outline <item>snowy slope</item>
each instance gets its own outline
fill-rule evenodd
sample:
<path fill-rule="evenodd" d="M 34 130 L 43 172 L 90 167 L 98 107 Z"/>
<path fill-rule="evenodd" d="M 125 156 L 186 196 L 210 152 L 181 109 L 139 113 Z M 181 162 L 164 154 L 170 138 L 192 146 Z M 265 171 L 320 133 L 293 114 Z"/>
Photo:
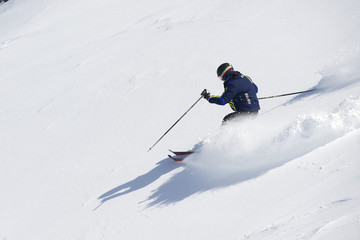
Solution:
<path fill-rule="evenodd" d="M 360 233 L 360 32 L 360 2 L 356 0 L 291 1 L 287 0 L 221 1 L 156 0 L 152 1 L 97 1 L 11 0 L 0 5 L 0 214 L 0 239 L 290 239 L 360 239 Z M 261 101 L 261 111 L 256 121 L 235 123 L 220 129 L 220 122 L 231 108 L 211 105 L 202 100 L 186 116 L 150 153 L 146 151 L 198 98 L 204 87 L 214 94 L 222 93 L 222 84 L 215 76 L 216 67 L 224 61 L 232 63 L 236 69 L 252 77 L 259 87 L 259 97 L 315 88 L 313 92 L 296 96 Z M 201 145 L 201 151 L 191 156 L 183 164 L 176 164 L 166 157 L 168 149 L 181 150 L 197 148 Z"/>

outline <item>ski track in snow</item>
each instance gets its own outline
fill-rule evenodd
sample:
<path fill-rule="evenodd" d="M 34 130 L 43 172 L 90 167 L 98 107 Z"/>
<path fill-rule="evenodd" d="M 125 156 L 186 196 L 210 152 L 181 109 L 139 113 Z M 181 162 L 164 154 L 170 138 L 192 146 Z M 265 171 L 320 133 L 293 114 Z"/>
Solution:
<path fill-rule="evenodd" d="M 204 140 L 193 148 L 200 151 L 190 156 L 182 163 L 173 166 L 168 164 L 168 158 L 158 162 L 157 166 L 149 172 L 135 179 L 109 191 L 100 196 L 101 204 L 149 185 L 164 175 L 177 168 L 182 169 L 161 186 L 147 199 L 149 206 L 176 203 L 194 194 L 235 184 L 255 178 L 275 168 L 309 153 L 351 132 L 360 128 L 360 95 L 348 97 L 341 101 L 329 111 L 322 110 L 313 114 L 300 114 L 286 125 L 269 129 L 269 124 L 274 127 L 278 123 L 277 118 L 270 119 L 259 116 L 254 122 L 243 122 L 231 124 L 213 132 Z M 320 96 L 329 93 L 328 88 L 334 89 L 351 88 L 360 83 L 360 78 L 355 77 L 358 70 L 353 68 L 353 74 L 347 72 L 347 79 L 341 74 L 336 77 L 326 75 L 318 84 L 324 86 L 324 81 L 328 87 L 323 87 L 313 93 L 304 94 L 303 98 L 310 98 L 308 102 L 316 101 Z M 296 106 L 296 102 L 303 99 L 300 97 L 296 97 L 284 105 L 290 109 Z M 335 85 L 340 83 L 341 87 Z M 262 136 L 256 138 L 251 136 Z M 299 104 L 308 104 L 303 102 Z"/>
<path fill-rule="evenodd" d="M 199 152 L 188 157 L 185 161 L 184 170 L 175 175 L 167 182 L 155 191 L 149 198 L 151 206 L 158 204 L 168 204 L 183 200 L 193 194 L 235 184 L 258 177 L 270 170 L 309 153 L 351 132 L 360 128 L 360 95 L 354 96 L 350 95 L 343 100 L 329 112 L 322 110 L 314 114 L 301 114 L 281 130 L 274 131 L 269 126 L 276 126 L 278 120 L 259 117 L 255 121 L 230 124 L 212 133 L 204 140 L 193 148 Z M 309 104 L 321 95 L 345 88 L 359 87 L 360 82 L 359 71 L 356 60 L 351 65 L 338 67 L 339 73 L 323 77 L 313 93 L 304 94 L 303 98 L 315 98 L 308 100 Z M 297 96 L 285 104 L 288 108 L 293 108 L 295 103 L 302 98 Z M 255 138 L 252 136 L 261 136 Z"/>

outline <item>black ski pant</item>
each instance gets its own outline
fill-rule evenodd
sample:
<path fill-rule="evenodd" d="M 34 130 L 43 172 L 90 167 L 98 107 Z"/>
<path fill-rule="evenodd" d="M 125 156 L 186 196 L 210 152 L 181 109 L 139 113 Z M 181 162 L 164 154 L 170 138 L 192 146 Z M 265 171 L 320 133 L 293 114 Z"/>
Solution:
<path fill-rule="evenodd" d="M 222 122 L 222 125 L 229 122 L 230 121 L 237 119 L 239 120 L 243 119 L 255 119 L 257 117 L 258 113 L 258 111 L 237 111 L 239 112 L 234 112 L 229 114 L 225 116 Z"/>

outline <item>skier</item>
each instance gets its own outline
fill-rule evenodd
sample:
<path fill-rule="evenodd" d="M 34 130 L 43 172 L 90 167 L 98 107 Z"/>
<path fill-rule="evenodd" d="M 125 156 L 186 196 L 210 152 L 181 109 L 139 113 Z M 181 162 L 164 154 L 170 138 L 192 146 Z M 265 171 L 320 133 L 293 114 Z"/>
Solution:
<path fill-rule="evenodd" d="M 223 82 L 225 90 L 221 96 L 210 95 L 210 92 L 206 90 L 203 91 L 202 96 L 210 102 L 216 104 L 220 105 L 224 105 L 228 103 L 234 112 L 229 114 L 224 117 L 222 124 L 224 124 L 233 119 L 254 118 L 256 117 L 260 108 L 258 99 L 256 93 L 258 92 L 258 88 L 253 82 L 250 77 L 246 76 L 239 72 L 234 70 L 233 66 L 228 63 L 223 63 L 218 67 L 217 71 L 217 75 Z"/>

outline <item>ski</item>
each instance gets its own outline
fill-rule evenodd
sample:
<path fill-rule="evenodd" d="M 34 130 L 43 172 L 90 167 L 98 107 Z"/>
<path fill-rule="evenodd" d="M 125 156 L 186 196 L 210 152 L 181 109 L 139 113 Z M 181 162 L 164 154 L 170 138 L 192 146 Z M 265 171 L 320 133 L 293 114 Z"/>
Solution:
<path fill-rule="evenodd" d="M 175 151 L 169 150 L 171 153 L 175 155 L 175 156 L 168 155 L 169 157 L 170 158 L 175 161 L 180 162 L 182 161 L 191 154 L 195 152 L 193 151 Z"/>
<path fill-rule="evenodd" d="M 193 151 L 175 151 L 169 150 L 170 152 L 178 156 L 189 155 L 195 152 Z"/>
<path fill-rule="evenodd" d="M 184 158 L 180 158 L 175 156 L 168 155 L 168 157 L 177 162 L 179 162 L 183 161 Z"/>

